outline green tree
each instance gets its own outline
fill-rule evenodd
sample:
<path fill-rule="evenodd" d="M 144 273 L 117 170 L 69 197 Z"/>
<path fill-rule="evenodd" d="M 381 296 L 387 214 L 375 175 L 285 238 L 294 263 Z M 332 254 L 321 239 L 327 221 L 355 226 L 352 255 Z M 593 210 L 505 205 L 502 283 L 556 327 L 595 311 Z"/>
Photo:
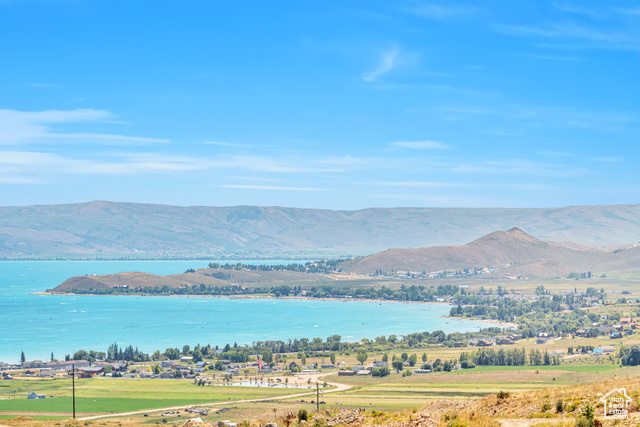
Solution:
<path fill-rule="evenodd" d="M 424 353 L 422 355 L 422 361 L 425 362 L 427 361 L 427 355 L 428 354 Z"/>
<path fill-rule="evenodd" d="M 26 362 L 26 358 L 24 352 L 21 352 L 21 356 L 20 360 L 22 364 L 23 363 Z"/>
<path fill-rule="evenodd" d="M 336 361 L 336 353 L 331 353 L 330 356 L 331 363 L 335 365 Z"/>
<path fill-rule="evenodd" d="M 408 354 L 405 352 L 404 351 L 401 355 L 401 360 L 402 358 L 403 362 L 408 360 Z"/>
<path fill-rule="evenodd" d="M 262 359 L 264 364 L 265 363 L 269 364 L 273 362 L 273 356 L 272 352 L 268 349 L 265 349 L 262 354 Z"/>
<path fill-rule="evenodd" d="M 364 363 L 368 358 L 367 352 L 365 350 L 361 350 L 357 353 L 356 358 L 361 364 L 365 364 Z"/>
<path fill-rule="evenodd" d="M 304 352 L 301 357 L 301 364 L 304 365 L 306 364 L 306 355 Z"/>
<path fill-rule="evenodd" d="M 190 349 L 190 346 L 188 345 L 184 345 L 183 348 L 183 352 L 182 350 L 183 355 L 187 355 Z"/>
<path fill-rule="evenodd" d="M 384 353 L 382 356 L 382 361 L 387 362 L 388 362 L 388 353 Z"/>
<path fill-rule="evenodd" d="M 392 363 L 393 368 L 398 372 L 400 372 L 403 368 L 403 363 L 402 359 L 395 359 Z"/>
<path fill-rule="evenodd" d="M 416 365 L 417 361 L 417 356 L 415 353 L 411 355 L 408 360 L 410 365 L 412 367 Z"/>
<path fill-rule="evenodd" d="M 161 370 L 160 371 L 160 366 L 158 364 L 154 364 L 156 365 L 153 365 L 153 373 L 156 375 L 160 374 Z"/>

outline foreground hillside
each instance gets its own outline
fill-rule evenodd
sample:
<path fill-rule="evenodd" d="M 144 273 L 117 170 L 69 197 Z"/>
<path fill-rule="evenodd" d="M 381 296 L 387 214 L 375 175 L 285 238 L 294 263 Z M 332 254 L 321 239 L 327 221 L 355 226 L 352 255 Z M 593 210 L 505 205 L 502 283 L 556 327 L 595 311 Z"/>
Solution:
<path fill-rule="evenodd" d="M 389 411 L 354 409 L 342 409 L 338 405 L 305 414 L 307 421 L 300 421 L 298 413 L 286 411 L 273 411 L 277 418 L 247 421 L 242 425 L 257 427 L 269 425 L 270 427 L 311 425 L 318 426 L 352 426 L 356 427 L 381 426 L 404 427 L 484 427 L 551 426 L 564 427 L 601 425 L 608 426 L 637 426 L 639 419 L 640 378 L 627 378 L 594 383 L 550 388 L 528 392 L 491 394 L 479 399 L 456 400 L 442 399 L 436 400 L 421 408 L 397 412 Z M 84 425 L 99 427 L 120 426 L 135 427 L 145 425 L 162 425 L 142 421 L 132 422 L 130 417 L 112 421 L 101 420 L 93 421 L 54 420 L 42 421 L 27 417 L 19 417 L 0 421 L 0 427 L 50 426 L 55 427 Z M 631 399 L 627 407 L 629 413 L 628 418 L 616 420 L 604 417 L 603 396 L 618 388 L 624 388 Z M 189 420 L 171 420 L 170 425 L 189 427 L 211 427 L 219 424 L 197 418 Z"/>
<path fill-rule="evenodd" d="M 613 245 L 640 241 L 640 205 L 590 206 L 543 209 L 378 208 L 350 211 L 247 206 L 229 207 L 186 207 L 130 203 L 96 202 L 79 204 L 15 207 L 0 207 L 0 257 L 18 256 L 105 255 L 119 256 L 132 253 L 141 256 L 219 254 L 269 255 L 310 253 L 317 254 L 354 254 L 373 253 L 391 248 L 462 244 L 496 230 L 518 227 L 542 239 L 557 241 L 568 241 L 598 246 Z"/>

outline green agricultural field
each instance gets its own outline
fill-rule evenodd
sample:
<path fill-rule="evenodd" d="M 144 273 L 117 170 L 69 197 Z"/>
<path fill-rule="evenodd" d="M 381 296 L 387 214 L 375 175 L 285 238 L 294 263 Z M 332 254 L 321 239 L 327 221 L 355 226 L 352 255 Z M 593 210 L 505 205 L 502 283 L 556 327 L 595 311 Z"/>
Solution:
<path fill-rule="evenodd" d="M 262 387 L 258 388 L 223 386 L 195 386 L 192 381 L 172 380 L 146 380 L 96 378 L 76 381 L 76 413 L 98 413 L 121 412 L 205 403 L 220 402 L 232 400 L 253 399 L 293 394 L 299 390 Z M 26 381 L 15 380 L 4 384 L 0 391 L 0 396 L 7 400 L 0 400 L 0 414 L 7 415 L 26 412 L 71 413 L 72 409 L 71 394 L 71 381 L 66 379 L 62 380 L 39 379 Z M 25 397 L 30 390 L 48 394 L 45 400 L 29 400 Z M 14 396 L 14 390 L 16 399 L 6 399 Z"/>

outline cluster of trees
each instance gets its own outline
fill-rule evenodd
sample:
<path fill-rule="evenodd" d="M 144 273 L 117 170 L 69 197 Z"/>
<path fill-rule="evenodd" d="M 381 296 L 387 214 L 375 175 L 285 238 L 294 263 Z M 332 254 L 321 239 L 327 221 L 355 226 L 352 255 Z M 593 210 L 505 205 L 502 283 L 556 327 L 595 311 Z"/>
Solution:
<path fill-rule="evenodd" d="M 588 328 L 595 322 L 599 322 L 605 325 L 612 324 L 619 319 L 619 315 L 613 314 L 608 320 L 602 320 L 599 315 L 580 309 L 589 304 L 595 299 L 600 298 L 604 295 L 603 291 L 590 288 L 584 293 L 571 293 L 564 295 L 559 294 L 549 295 L 542 285 L 537 288 L 539 299 L 531 301 L 524 301 L 511 298 L 503 298 L 492 296 L 482 296 L 478 294 L 457 295 L 453 298 L 459 303 L 450 310 L 450 316 L 455 317 L 490 319 L 512 322 L 517 322 L 519 326 L 519 332 L 524 338 L 533 337 L 542 332 L 546 332 L 553 336 L 561 336 L 572 333 L 581 328 Z M 592 329 L 593 336 L 603 333 L 596 329 Z M 573 309 L 568 312 L 567 307 Z"/>
<path fill-rule="evenodd" d="M 364 339 L 359 342 L 343 342 L 340 335 L 332 335 L 324 339 L 317 337 L 312 339 L 304 338 L 300 339 L 256 341 L 249 345 L 227 344 L 221 348 L 208 344 L 204 346 L 198 344 L 192 348 L 187 344 L 180 348 L 168 348 L 163 352 L 157 350 L 151 355 L 142 352 L 132 346 L 121 347 L 116 343 L 109 346 L 106 352 L 78 350 L 73 356 L 73 360 L 142 361 L 158 361 L 164 358 L 174 360 L 186 355 L 193 357 L 194 363 L 206 359 L 215 359 L 214 369 L 225 370 L 221 360 L 228 360 L 234 363 L 245 363 L 260 356 L 264 363 L 270 364 L 280 360 L 283 353 L 296 353 L 304 366 L 307 357 L 328 357 L 335 364 L 336 352 L 355 354 L 357 360 L 363 363 L 368 359 L 368 352 L 384 350 L 395 347 L 423 347 L 430 344 L 442 344 L 446 346 L 452 346 L 454 342 L 467 340 L 471 338 L 486 338 L 504 331 L 496 326 L 475 332 L 446 334 L 441 330 L 430 332 L 421 332 L 399 337 L 395 335 L 377 337 L 373 339 Z M 412 367 L 418 363 L 417 356 L 403 353 L 398 356 L 393 356 L 392 365 L 396 362 L 402 364 L 407 360 Z M 388 361 L 389 356 L 386 352 L 382 357 L 382 361 Z M 425 352 L 422 356 L 422 361 L 426 363 L 427 357 Z M 72 356 L 67 355 L 65 360 L 71 360 Z M 402 369 L 399 365 L 398 370 Z"/>
<path fill-rule="evenodd" d="M 620 349 L 619 355 L 620 354 L 621 365 L 626 366 L 635 366 L 640 365 L 640 346 L 634 345 L 630 347 L 624 346 Z"/>
<path fill-rule="evenodd" d="M 330 273 L 340 271 L 338 267 L 339 264 L 345 261 L 345 259 L 336 259 L 334 260 L 323 260 L 311 262 L 307 262 L 304 264 L 295 263 L 285 264 L 263 265 L 257 265 L 240 263 L 232 264 L 227 263 L 223 264 L 219 263 L 210 263 L 207 268 L 214 269 L 232 270 L 269 271 L 292 271 L 310 273 Z"/>
<path fill-rule="evenodd" d="M 301 286 L 295 286 L 281 285 L 273 287 L 244 287 L 237 285 L 218 286 L 201 284 L 192 284 L 194 285 L 175 288 L 167 286 L 146 287 L 138 286 L 94 289 L 94 288 L 83 289 L 75 288 L 73 292 L 84 294 L 109 295 L 124 294 L 165 295 L 205 295 L 224 296 L 262 294 L 271 294 L 277 297 L 283 296 L 300 295 L 303 290 Z M 306 290 L 306 297 L 315 298 L 343 298 L 348 297 L 366 299 L 374 299 L 400 301 L 434 301 L 438 298 L 457 295 L 465 295 L 465 291 L 454 285 L 440 285 L 436 287 L 414 286 L 403 285 L 397 289 L 388 288 L 384 286 L 380 288 L 359 288 L 323 286 L 314 286 Z M 206 274 L 225 280 L 231 279 L 228 273 L 219 272 Z"/>
<path fill-rule="evenodd" d="M 561 362 L 561 358 L 556 356 L 552 356 L 546 351 L 543 352 L 537 349 L 530 349 L 528 353 L 524 348 L 520 349 L 502 349 L 482 348 L 473 352 L 462 352 L 459 359 L 462 369 L 472 368 L 476 366 L 522 366 L 529 365 L 533 366 L 552 365 L 559 365 Z"/>
<path fill-rule="evenodd" d="M 106 360 L 114 361 L 119 360 L 139 362 L 145 361 L 149 361 L 150 359 L 149 355 L 140 351 L 139 351 L 137 347 L 135 349 L 130 345 L 126 347 L 119 347 L 116 343 L 112 343 L 108 348 L 106 354 Z M 75 359 L 75 354 L 73 359 L 77 360 L 79 359 Z"/>

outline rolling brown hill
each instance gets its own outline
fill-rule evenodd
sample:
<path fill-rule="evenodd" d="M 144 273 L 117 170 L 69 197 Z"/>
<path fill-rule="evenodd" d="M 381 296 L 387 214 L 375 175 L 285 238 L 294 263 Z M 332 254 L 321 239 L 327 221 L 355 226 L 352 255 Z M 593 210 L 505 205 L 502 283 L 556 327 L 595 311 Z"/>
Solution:
<path fill-rule="evenodd" d="M 538 209 L 394 208 L 375 208 L 352 211 L 245 206 L 229 207 L 192 207 L 96 201 L 82 204 L 0 207 L 0 257 L 23 256 L 120 256 L 124 254 L 160 256 L 167 255 L 195 256 L 200 255 L 294 255 L 312 258 L 345 254 L 369 254 L 391 248 L 462 244 L 497 230 L 504 230 L 515 226 L 544 240 L 569 241 L 592 246 L 611 246 L 640 241 L 640 205 L 590 206 Z"/>
<path fill-rule="evenodd" d="M 491 233 L 467 244 L 456 246 L 438 246 L 418 248 L 393 249 L 342 263 L 342 268 L 350 272 L 372 274 L 379 270 L 384 272 L 397 271 L 426 272 L 455 271 L 468 269 L 510 265 L 495 271 L 494 275 L 524 276 L 528 278 L 547 278 L 564 276 L 572 272 L 585 272 L 590 271 L 594 273 L 615 272 L 640 272 L 640 246 L 628 245 L 623 247 L 601 248 L 565 243 L 559 243 L 540 240 L 517 228 L 513 228 L 507 231 L 499 231 Z"/>
<path fill-rule="evenodd" d="M 331 282 L 335 280 L 323 274 L 311 274 L 292 271 L 257 271 L 214 269 L 199 269 L 194 272 L 162 276 L 139 272 L 126 272 L 106 275 L 86 276 L 78 276 L 67 279 L 50 292 L 57 293 L 81 293 L 92 290 L 106 290 L 118 286 L 126 285 L 130 287 L 153 288 L 167 286 L 174 289 L 186 286 L 190 287 L 194 285 L 198 286 L 202 284 L 221 287 L 233 285 L 249 286 L 254 285 L 271 287 L 280 284 L 312 284 L 324 282 Z"/>

